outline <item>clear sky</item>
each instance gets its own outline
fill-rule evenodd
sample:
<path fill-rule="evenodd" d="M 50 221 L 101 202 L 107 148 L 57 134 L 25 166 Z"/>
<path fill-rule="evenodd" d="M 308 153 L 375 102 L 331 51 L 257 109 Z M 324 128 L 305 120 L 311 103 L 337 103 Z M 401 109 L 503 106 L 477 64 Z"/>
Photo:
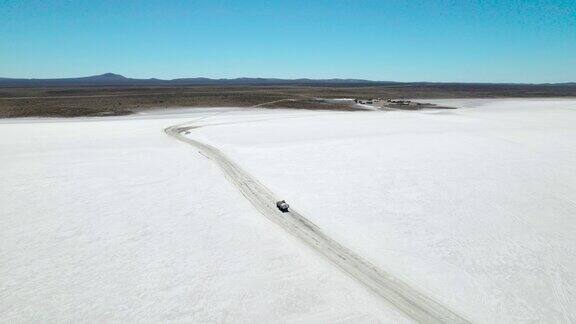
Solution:
<path fill-rule="evenodd" d="M 576 82 L 576 0 L 514 0 L 492 1 L 488 0 L 364 1 L 302 1 L 298 0 L 280 1 L 208 1 L 116 1 L 0 0 L 0 77 L 64 77 L 83 76 L 112 72 L 138 78 L 216 77 L 345 78 L 404 81 L 522 82 Z"/>

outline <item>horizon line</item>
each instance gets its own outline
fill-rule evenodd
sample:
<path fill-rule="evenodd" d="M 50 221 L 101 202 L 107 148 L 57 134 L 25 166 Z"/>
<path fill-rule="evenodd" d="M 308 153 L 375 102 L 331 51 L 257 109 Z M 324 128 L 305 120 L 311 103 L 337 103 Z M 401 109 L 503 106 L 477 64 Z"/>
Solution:
<path fill-rule="evenodd" d="M 168 82 L 172 81 L 202 79 L 214 81 L 230 81 L 246 79 L 251 80 L 289 81 L 297 81 L 301 80 L 306 81 L 348 81 L 360 83 L 362 82 L 371 83 L 387 83 L 410 84 L 424 83 L 443 84 L 491 84 L 514 85 L 552 85 L 575 84 L 576 81 L 558 82 L 485 82 L 463 81 L 402 81 L 380 80 L 357 78 L 344 78 L 340 77 L 326 78 L 315 78 L 305 77 L 293 78 L 271 77 L 248 77 L 244 76 L 236 77 L 205 77 L 201 76 L 181 77 L 166 79 L 154 77 L 146 78 L 141 78 L 129 77 L 117 73 L 107 72 L 105 73 L 85 76 L 63 77 L 35 77 L 31 78 L 21 77 L 4 77 L 0 76 L 0 80 L 42 81 L 53 80 L 61 80 L 82 79 L 102 77 L 118 80 L 153 81 Z"/>

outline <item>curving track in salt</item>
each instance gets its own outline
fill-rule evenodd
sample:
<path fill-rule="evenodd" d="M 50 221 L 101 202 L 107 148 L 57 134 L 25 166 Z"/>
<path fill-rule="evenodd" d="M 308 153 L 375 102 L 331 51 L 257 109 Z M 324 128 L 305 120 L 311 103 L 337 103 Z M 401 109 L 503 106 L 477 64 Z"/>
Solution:
<path fill-rule="evenodd" d="M 321 229 L 292 208 L 289 213 L 281 213 L 276 207 L 276 202 L 281 199 L 232 161 L 216 148 L 187 137 L 182 134 L 191 130 L 209 125 L 202 126 L 191 124 L 181 124 L 166 128 L 165 133 L 182 142 L 193 146 L 201 153 L 219 166 L 228 180 L 235 185 L 260 213 L 273 222 L 281 226 L 289 233 L 296 237 L 326 258 L 342 270 L 415 320 L 422 323 L 470 323 L 470 321 L 431 298 L 416 290 L 392 275 L 378 268 L 335 241 L 322 232 Z"/>

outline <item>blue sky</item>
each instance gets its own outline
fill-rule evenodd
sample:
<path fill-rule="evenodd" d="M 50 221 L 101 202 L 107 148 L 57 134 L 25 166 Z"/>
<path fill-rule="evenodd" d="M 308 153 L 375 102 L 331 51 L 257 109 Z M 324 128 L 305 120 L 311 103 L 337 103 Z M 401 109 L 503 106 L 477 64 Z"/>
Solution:
<path fill-rule="evenodd" d="M 0 77 L 64 77 L 83 76 L 112 72 L 139 78 L 215 77 L 348 78 L 405 81 L 520 82 L 563 82 L 576 81 L 576 1 L 505 0 L 413 1 L 240 1 L 112 1 L 0 0 Z"/>

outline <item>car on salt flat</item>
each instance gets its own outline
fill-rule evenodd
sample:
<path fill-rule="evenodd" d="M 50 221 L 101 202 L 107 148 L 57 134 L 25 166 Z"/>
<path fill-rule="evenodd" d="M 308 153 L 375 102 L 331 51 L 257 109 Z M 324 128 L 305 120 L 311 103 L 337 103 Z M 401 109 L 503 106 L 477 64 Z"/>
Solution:
<path fill-rule="evenodd" d="M 285 200 L 281 200 L 276 203 L 277 208 L 282 212 L 285 213 L 289 211 L 289 204 L 286 203 Z"/>

